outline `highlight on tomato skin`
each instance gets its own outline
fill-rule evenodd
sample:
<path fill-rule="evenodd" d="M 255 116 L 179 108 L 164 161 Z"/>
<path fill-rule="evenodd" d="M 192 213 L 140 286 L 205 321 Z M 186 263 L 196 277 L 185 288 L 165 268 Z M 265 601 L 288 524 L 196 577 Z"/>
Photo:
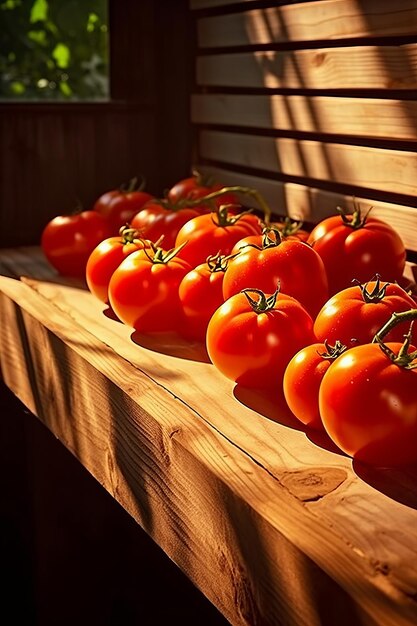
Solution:
<path fill-rule="evenodd" d="M 363 284 L 378 272 L 386 280 L 393 283 L 400 280 L 404 271 L 406 260 L 406 251 L 404 243 L 399 234 L 390 224 L 367 213 L 362 214 L 360 206 L 355 204 L 353 213 L 349 214 L 344 210 L 339 208 L 339 215 L 331 216 L 320 221 L 312 230 L 307 241 L 321 257 L 324 263 L 328 277 L 330 296 L 349 286 L 352 280 L 357 279 Z"/>
<path fill-rule="evenodd" d="M 381 467 L 398 467 L 417 463 L 417 370 L 396 364 L 381 347 L 378 343 L 359 345 L 349 349 L 331 364 L 324 376 L 319 391 L 319 410 L 325 430 L 336 445 L 349 456 L 369 465 Z M 388 342 L 385 346 L 394 356 L 398 355 L 404 344 L 397 342 Z M 415 359 L 417 355 L 415 346 L 409 346 L 407 354 Z"/>
<path fill-rule="evenodd" d="M 314 338 L 312 330 L 313 320 L 306 310 L 297 300 L 283 293 L 265 294 L 259 289 L 248 289 L 230 297 L 215 311 L 208 324 L 206 339 L 207 352 L 212 362 L 223 375 L 240 385 L 255 388 L 279 388 L 282 384 L 282 379 L 286 366 L 295 353 L 303 347 L 313 342 Z"/>
<path fill-rule="evenodd" d="M 144 190 L 146 180 L 142 177 L 140 181 L 135 176 L 126 184 L 122 184 L 119 188 L 110 190 L 104 193 L 97 198 L 93 206 L 93 210 L 97 212 L 105 218 L 109 225 L 112 235 L 116 236 L 120 228 L 131 221 L 135 214 L 142 209 L 145 204 L 153 199 L 154 195 Z"/>
<path fill-rule="evenodd" d="M 86 282 L 89 289 L 94 296 L 104 303 L 108 304 L 109 300 L 108 293 L 108 288 L 111 277 L 119 265 L 127 256 L 135 251 L 145 248 L 151 248 L 152 242 L 139 238 L 139 232 L 129 226 L 121 227 L 119 236 L 107 238 L 100 242 L 91 253 L 87 261 L 85 273 Z"/>
<path fill-rule="evenodd" d="M 110 306 L 118 318 L 127 325 L 142 333 L 171 331 L 178 332 L 183 321 L 181 307 L 178 295 L 178 288 L 182 279 L 192 268 L 187 262 L 177 256 L 175 249 L 166 251 L 156 246 L 152 253 L 145 249 L 133 252 L 124 259 L 112 275 L 108 290 Z"/>
<path fill-rule="evenodd" d="M 284 396 L 288 406 L 296 418 L 302 423 L 310 428 L 320 430 L 324 429 L 319 410 L 319 390 L 323 377 L 334 360 L 344 353 L 347 347 L 337 340 L 333 346 L 326 341 L 309 344 L 295 354 L 286 367 L 283 378 L 283 388 Z"/>
<path fill-rule="evenodd" d="M 416 307 L 412 297 L 398 284 L 387 282 L 378 275 L 367 282 L 355 284 L 336 293 L 326 302 L 316 316 L 314 323 L 314 332 L 318 342 L 326 340 L 331 344 L 338 340 L 349 347 L 372 342 L 376 333 L 391 316 L 394 312 L 399 313 Z M 404 322 L 394 327 L 385 339 L 389 341 L 402 341 L 408 330 L 408 323 Z M 417 324 L 412 333 L 413 342 L 417 342 Z"/>
<path fill-rule="evenodd" d="M 198 265 L 185 275 L 180 284 L 178 292 L 185 320 L 179 332 L 187 339 L 194 340 L 204 343 L 206 339 L 207 327 L 212 315 L 223 302 L 222 283 L 230 257 L 219 254 L 209 256 L 206 262 Z"/>
<path fill-rule="evenodd" d="M 42 231 L 40 244 L 43 252 L 49 263 L 63 276 L 85 279 L 86 264 L 91 253 L 100 242 L 111 235 L 111 230 L 106 220 L 99 214 L 94 211 L 87 210 L 68 215 L 58 215 L 48 222 Z"/>

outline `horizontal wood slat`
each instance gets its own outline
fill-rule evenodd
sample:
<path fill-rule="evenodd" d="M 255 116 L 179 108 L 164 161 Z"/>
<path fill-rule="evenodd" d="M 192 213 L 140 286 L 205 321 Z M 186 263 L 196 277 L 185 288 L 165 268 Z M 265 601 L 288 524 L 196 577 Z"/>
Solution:
<path fill-rule="evenodd" d="M 276 215 L 288 215 L 294 218 L 314 223 L 325 217 L 335 214 L 337 205 L 349 209 L 353 207 L 352 197 L 295 183 L 285 183 L 264 178 L 244 174 L 240 172 L 207 165 L 200 165 L 198 169 L 211 174 L 219 181 L 226 185 L 237 185 L 248 186 L 259 190 Z M 388 222 L 397 229 L 407 249 L 417 251 L 417 208 L 371 200 L 365 197 L 357 197 L 355 198 L 365 213 L 372 206 L 372 215 Z"/>
<path fill-rule="evenodd" d="M 196 57 L 197 85 L 258 88 L 315 89 L 412 89 L 417 88 L 417 43 L 401 46 L 389 46 L 385 47 L 367 46 L 280 51 L 258 51 L 251 53 L 210 55 Z"/>
<path fill-rule="evenodd" d="M 386 99 L 331 97 L 323 96 L 309 97 L 305 96 L 259 95 L 193 94 L 191 106 L 191 118 L 194 123 L 231 125 L 288 131 L 323 133 L 363 137 L 413 140 L 417 139 L 417 101 L 403 101 Z"/>
<path fill-rule="evenodd" d="M 417 195 L 417 154 L 409 151 L 386 150 L 382 149 L 323 142 L 270 137 L 211 131 L 201 131 L 200 136 L 200 157 L 212 160 L 218 160 L 238 166 L 245 166 L 281 173 L 292 176 L 313 178 L 383 191 L 408 195 Z"/>
<path fill-rule="evenodd" d="M 314 2 L 281 6 L 219 16 L 202 18 L 198 24 L 198 42 L 200 47 L 215 47 L 280 43 L 294 41 L 340 40 L 342 39 L 383 36 L 416 35 L 417 0 L 403 0 L 399 3 L 370 0 L 361 3 L 356 0 L 320 0 Z"/>

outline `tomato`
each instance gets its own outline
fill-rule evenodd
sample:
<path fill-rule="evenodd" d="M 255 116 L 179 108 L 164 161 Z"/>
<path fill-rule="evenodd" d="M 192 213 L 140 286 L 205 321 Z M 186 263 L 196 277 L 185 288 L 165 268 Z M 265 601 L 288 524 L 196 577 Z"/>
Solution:
<path fill-rule="evenodd" d="M 104 217 L 94 211 L 82 211 L 73 215 L 57 216 L 47 223 L 41 234 L 41 247 L 49 263 L 62 275 L 72 277 L 85 278 L 86 264 L 90 254 L 101 241 L 111 235 L 108 223 Z"/>
<path fill-rule="evenodd" d="M 138 188 L 136 188 L 137 179 L 133 178 L 128 185 L 122 185 L 119 189 L 115 189 L 107 192 L 100 196 L 93 205 L 93 209 L 105 217 L 108 221 L 110 225 L 112 234 L 116 235 L 121 227 L 128 223 L 130 224 L 133 217 L 144 205 L 147 202 L 155 197 L 142 189 L 143 184 Z"/>
<path fill-rule="evenodd" d="M 322 430 L 323 426 L 320 415 L 318 400 L 319 389 L 324 375 L 333 361 L 345 351 L 346 347 L 337 341 L 333 347 L 325 342 L 311 344 L 301 349 L 290 361 L 284 373 L 283 382 L 283 390 L 285 399 L 291 411 L 302 423 L 311 428 Z"/>
<path fill-rule="evenodd" d="M 187 338 L 205 342 L 207 326 L 212 315 L 219 306 L 223 303 L 222 284 L 228 261 L 228 257 L 219 254 L 209 257 L 205 263 L 199 265 L 186 274 L 179 286 L 179 296 L 183 309 L 185 321 L 181 333 Z"/>
<path fill-rule="evenodd" d="M 340 215 L 330 217 L 323 220 L 314 227 L 307 241 L 322 258 L 328 275 L 330 295 L 332 295 L 349 286 L 354 278 L 362 283 L 372 279 L 377 273 L 390 282 L 398 281 L 403 274 L 406 258 L 406 252 L 404 244 L 398 233 L 387 223 L 379 219 L 361 215 L 359 208 L 355 208 L 353 215 L 349 216 L 344 212 Z"/>
<path fill-rule="evenodd" d="M 100 300 L 105 303 L 108 303 L 108 286 L 112 275 L 115 270 L 126 257 L 133 252 L 141 249 L 151 247 L 151 241 L 138 239 L 138 231 L 127 227 L 121 227 L 119 236 L 107 238 L 100 242 L 97 247 L 93 250 L 88 259 L 86 267 L 86 280 L 89 290 Z"/>
<path fill-rule="evenodd" d="M 263 236 L 259 237 L 258 244 L 243 247 L 240 251 L 229 263 L 223 282 L 223 295 L 225 300 L 245 288 L 257 288 L 270 294 L 279 282 L 281 291 L 297 299 L 307 310 L 314 317 L 328 299 L 327 275 L 322 260 L 315 250 L 305 243 L 300 241 L 288 239 L 281 239 L 279 232 L 275 229 L 265 228 Z M 240 245 L 240 241 L 232 250 L 232 255 Z M 247 238 L 242 241 L 249 242 Z"/>
<path fill-rule="evenodd" d="M 319 408 L 324 428 L 337 446 L 348 455 L 366 463 L 384 467 L 417 463 L 417 369 L 409 369 L 416 357 L 415 348 L 407 346 L 406 353 L 408 357 L 403 356 L 404 365 L 395 362 L 395 357 L 404 345 L 398 342 L 388 342 L 383 349 L 376 343 L 360 345 L 349 349 L 331 364 L 324 376 L 319 391 Z"/>
<path fill-rule="evenodd" d="M 133 252 L 123 260 L 113 273 L 110 280 L 108 292 L 110 305 L 117 317 L 123 322 L 141 332 L 179 331 L 182 321 L 182 311 L 178 294 L 178 288 L 182 279 L 192 268 L 187 262 L 177 256 L 176 250 L 165 251 L 161 248 L 154 247 L 151 252 L 145 249 Z"/>
<path fill-rule="evenodd" d="M 224 185 L 215 181 L 211 176 L 205 176 L 199 172 L 194 171 L 192 176 L 181 180 L 174 184 L 167 192 L 167 197 L 170 202 L 176 204 L 181 200 L 188 199 L 195 200 L 203 197 L 213 192 L 224 188 Z M 238 202 L 237 196 L 232 193 L 227 193 L 218 198 L 214 199 L 214 205 L 219 206 L 223 204 L 234 204 Z"/>
<path fill-rule="evenodd" d="M 217 253 L 225 255 L 229 255 L 235 243 L 245 236 L 261 232 L 260 219 L 254 215 L 245 212 L 231 216 L 226 205 L 222 205 L 216 212 L 200 215 L 189 220 L 179 231 L 176 239 L 175 246 L 179 246 L 187 242 L 180 252 L 180 256 L 185 259 L 194 267 L 203 262 L 210 256 Z"/>
<path fill-rule="evenodd" d="M 141 236 L 155 241 L 163 236 L 162 244 L 165 249 L 174 248 L 177 235 L 182 226 L 205 210 L 204 207 L 188 208 L 179 208 L 164 200 L 153 200 L 145 204 L 145 206 L 131 219 L 131 226 L 141 232 Z"/>
<path fill-rule="evenodd" d="M 281 388 L 282 379 L 286 366 L 296 352 L 314 340 L 312 329 L 313 322 L 311 317 L 297 300 L 277 291 L 268 296 L 258 289 L 250 289 L 233 296 L 223 303 L 213 314 L 208 325 L 206 339 L 206 346 L 211 361 L 222 374 L 233 381 L 245 387 L 266 388 Z"/>
<path fill-rule="evenodd" d="M 352 286 L 338 292 L 327 301 L 317 316 L 314 323 L 314 332 L 318 341 L 327 341 L 333 344 L 337 339 L 349 347 L 360 344 L 370 343 L 379 329 L 387 322 L 393 312 L 405 311 L 415 307 L 415 302 L 399 284 L 387 283 L 381 284 L 379 275 L 377 279 L 361 285 Z M 408 330 L 408 323 L 404 322 L 395 327 L 386 338 L 390 341 L 401 341 Z M 417 342 L 417 326 L 414 333 L 414 338 Z"/>

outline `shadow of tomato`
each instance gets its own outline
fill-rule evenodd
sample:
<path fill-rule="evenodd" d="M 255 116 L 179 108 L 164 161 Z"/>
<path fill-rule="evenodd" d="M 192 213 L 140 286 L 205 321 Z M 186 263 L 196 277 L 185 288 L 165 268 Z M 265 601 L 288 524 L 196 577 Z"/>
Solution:
<path fill-rule="evenodd" d="M 285 400 L 283 393 L 278 387 L 275 389 L 258 389 L 250 388 L 237 384 L 234 388 L 233 393 L 234 397 L 243 405 L 257 412 L 270 420 L 295 430 L 305 431 L 305 427 L 293 414 L 290 410 Z"/>
<path fill-rule="evenodd" d="M 207 363 L 211 363 L 205 345 L 199 342 L 191 342 L 187 341 L 177 334 L 173 332 L 149 333 L 141 333 L 138 331 L 134 331 L 131 336 L 131 340 L 136 344 L 151 351 L 187 360 Z"/>

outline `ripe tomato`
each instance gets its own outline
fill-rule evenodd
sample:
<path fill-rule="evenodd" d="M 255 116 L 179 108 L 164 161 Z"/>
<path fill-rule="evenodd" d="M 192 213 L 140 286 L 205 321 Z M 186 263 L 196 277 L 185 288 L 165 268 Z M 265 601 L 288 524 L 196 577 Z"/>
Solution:
<path fill-rule="evenodd" d="M 167 250 L 174 247 L 177 235 L 182 226 L 205 210 L 204 207 L 187 208 L 187 207 L 180 208 L 172 204 L 168 201 L 162 199 L 160 200 L 152 200 L 146 203 L 142 209 L 131 219 L 131 226 L 139 230 L 142 236 L 156 242 L 163 235 L 162 245 Z"/>
<path fill-rule="evenodd" d="M 379 275 L 377 279 L 361 285 L 352 286 L 338 292 L 327 301 L 317 316 L 314 323 L 314 332 L 318 341 L 327 341 L 333 344 L 337 339 L 350 348 L 354 345 L 370 343 L 379 329 L 385 324 L 394 312 L 406 311 L 415 307 L 415 302 L 399 284 L 387 283 L 381 284 Z M 386 338 L 390 341 L 401 341 L 408 330 L 408 324 L 404 322 L 395 327 Z M 417 341 L 417 326 L 413 335 Z"/>
<path fill-rule="evenodd" d="M 119 189 L 115 189 L 107 192 L 100 196 L 93 205 L 93 209 L 105 217 L 108 221 L 110 225 L 112 234 L 116 235 L 121 227 L 131 222 L 133 217 L 143 206 L 143 205 L 155 196 L 143 190 L 143 183 L 137 188 L 137 179 L 133 178 L 127 185 L 122 185 Z"/>
<path fill-rule="evenodd" d="M 340 215 L 329 217 L 318 223 L 312 231 L 307 241 L 322 258 L 328 275 L 330 295 L 334 294 L 350 285 L 353 279 L 363 283 L 371 279 L 377 273 L 390 282 L 398 281 L 401 277 L 405 268 L 406 253 L 404 245 L 398 233 L 388 224 L 376 218 L 361 216 L 359 208 L 355 207 L 353 215 L 349 216 L 344 212 Z"/>
<path fill-rule="evenodd" d="M 86 263 L 91 253 L 100 242 L 111 235 L 110 229 L 107 220 L 95 211 L 83 211 L 72 215 L 57 216 L 47 223 L 43 230 L 41 237 L 41 247 L 49 263 L 62 275 L 72 277 L 85 278 Z"/>
<path fill-rule="evenodd" d="M 281 292 L 296 298 L 307 310 L 313 318 L 328 299 L 328 292 L 326 272 L 321 258 L 310 246 L 303 242 L 292 239 L 282 239 L 276 229 L 265 228 L 263 236 L 258 238 L 258 244 L 243 247 L 240 251 L 229 263 L 223 282 L 223 295 L 225 300 L 245 288 L 257 288 L 267 293 L 271 293 L 279 281 Z M 241 241 L 232 249 L 232 254 L 239 248 Z M 242 241 L 249 242 L 248 237 Z"/>
<path fill-rule="evenodd" d="M 313 341 L 312 318 L 297 300 L 277 291 L 268 297 L 261 290 L 249 289 L 231 297 L 216 310 L 210 319 L 207 330 L 206 345 L 210 359 L 220 372 L 233 381 L 246 387 L 267 388 L 279 388 L 282 384 L 282 377 L 288 363 L 296 352 Z"/>
<path fill-rule="evenodd" d="M 194 169 L 192 176 L 181 180 L 174 184 L 167 192 L 167 198 L 171 203 L 176 204 L 181 200 L 188 199 L 195 200 L 203 197 L 213 192 L 225 188 L 222 184 L 214 181 L 213 177 L 209 175 L 204 175 Z M 238 202 L 238 198 L 234 193 L 225 194 L 218 198 L 214 199 L 214 205 L 219 206 L 222 204 L 234 204 Z"/>
<path fill-rule="evenodd" d="M 331 364 L 324 376 L 319 391 L 319 408 L 324 428 L 337 446 L 348 455 L 366 463 L 379 466 L 399 466 L 417 462 L 417 370 L 395 362 L 394 358 L 404 345 L 398 342 L 390 342 L 384 345 L 392 351 L 391 355 L 377 343 L 361 345 L 349 349 Z M 405 352 L 409 354 L 410 366 L 413 360 L 412 352 L 416 348 L 410 347 Z"/>
<path fill-rule="evenodd" d="M 179 255 L 186 260 L 194 267 L 204 262 L 208 257 L 217 253 L 228 255 L 236 242 L 247 235 L 261 233 L 260 219 L 249 213 L 244 212 L 230 217 L 227 205 L 222 205 L 216 212 L 200 215 L 189 220 L 179 231 L 176 239 L 175 246 L 179 246 L 187 242 L 186 246 L 182 248 Z"/>
<path fill-rule="evenodd" d="M 187 338 L 205 342 L 207 326 L 212 315 L 219 306 L 223 303 L 222 284 L 228 261 L 228 257 L 219 254 L 209 257 L 205 263 L 199 265 L 184 276 L 179 286 L 179 296 L 183 309 L 185 321 L 181 333 Z"/>
<path fill-rule="evenodd" d="M 326 343 L 313 343 L 300 350 L 290 361 L 284 373 L 283 382 L 283 390 L 285 399 L 292 413 L 304 424 L 313 429 L 324 429 L 320 416 L 318 400 L 319 389 L 324 375 L 333 361 L 345 351 L 346 347 L 337 341 L 333 347 Z"/>
<path fill-rule="evenodd" d="M 151 248 L 151 241 L 138 238 L 138 231 L 128 227 L 121 227 L 119 236 L 105 239 L 99 243 L 89 256 L 86 267 L 86 280 L 89 290 L 100 300 L 105 303 L 108 303 L 108 287 L 112 274 L 124 259 L 126 257 L 133 252 L 145 248 Z"/>
<path fill-rule="evenodd" d="M 153 247 L 151 251 L 144 249 L 133 252 L 125 258 L 114 272 L 110 280 L 108 292 L 110 305 L 117 316 L 121 321 L 141 332 L 179 331 L 182 320 L 182 312 L 178 294 L 178 288 L 182 279 L 192 268 L 188 263 L 176 255 L 176 250 L 165 251 L 161 248 Z"/>

